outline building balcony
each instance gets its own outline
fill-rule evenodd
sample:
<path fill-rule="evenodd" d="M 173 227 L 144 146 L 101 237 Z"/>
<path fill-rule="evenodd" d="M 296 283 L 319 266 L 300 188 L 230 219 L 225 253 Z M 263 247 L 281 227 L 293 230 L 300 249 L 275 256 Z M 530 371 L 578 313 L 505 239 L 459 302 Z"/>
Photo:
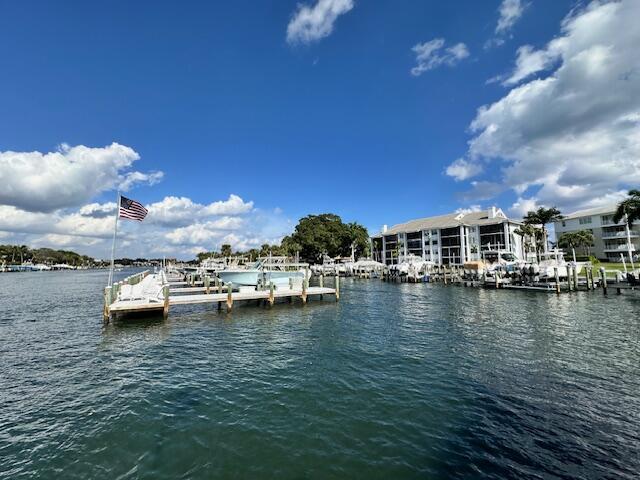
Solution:
<path fill-rule="evenodd" d="M 602 235 L 602 239 L 604 240 L 609 239 L 613 239 L 626 238 L 626 232 L 624 231 L 616 231 L 612 232 L 603 232 Z M 640 236 L 640 232 L 635 231 L 631 230 L 633 231 L 630 231 L 630 235 L 632 238 L 636 238 Z"/>
<path fill-rule="evenodd" d="M 606 252 L 626 252 L 628 251 L 628 247 L 626 243 L 625 244 L 615 245 L 616 246 L 611 245 L 607 246 L 606 244 L 604 250 Z M 635 245 L 631 244 L 631 251 L 635 251 L 636 250 Z"/>

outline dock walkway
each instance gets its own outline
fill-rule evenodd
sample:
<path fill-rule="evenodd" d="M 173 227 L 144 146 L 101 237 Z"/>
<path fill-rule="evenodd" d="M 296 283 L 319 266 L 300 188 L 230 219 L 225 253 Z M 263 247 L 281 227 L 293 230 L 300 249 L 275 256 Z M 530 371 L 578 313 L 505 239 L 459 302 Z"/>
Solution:
<path fill-rule="evenodd" d="M 259 290 L 240 291 L 234 290 L 233 285 L 209 285 L 209 281 L 204 282 L 204 287 L 189 286 L 199 282 L 184 282 L 168 279 L 163 273 L 156 275 L 150 275 L 146 272 L 142 272 L 117 283 L 110 287 L 105 287 L 105 300 L 104 317 L 106 322 L 115 316 L 124 316 L 130 314 L 160 312 L 167 317 L 170 306 L 201 304 L 217 304 L 219 310 L 224 302 L 228 311 L 231 311 L 235 302 L 257 300 L 273 305 L 276 299 L 287 299 L 300 298 L 303 304 L 307 302 L 308 296 L 316 296 L 333 295 L 338 302 L 340 294 L 340 279 L 336 276 L 335 283 L 335 288 L 324 287 L 322 279 L 319 286 L 309 286 L 307 281 L 298 286 L 291 286 L 277 289 L 272 284 L 269 289 Z M 153 284 L 150 290 L 161 291 L 161 295 L 142 296 L 129 294 L 134 286 L 143 284 L 148 285 Z M 149 290 L 148 286 L 145 291 Z"/>

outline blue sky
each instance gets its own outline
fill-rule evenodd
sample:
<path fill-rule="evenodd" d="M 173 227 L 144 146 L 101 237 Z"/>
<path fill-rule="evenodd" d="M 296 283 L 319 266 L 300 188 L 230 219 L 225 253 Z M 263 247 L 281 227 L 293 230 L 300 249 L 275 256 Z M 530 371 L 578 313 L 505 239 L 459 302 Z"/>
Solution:
<path fill-rule="evenodd" d="M 122 1 L 4 2 L 0 4 L 0 55 L 4 71 L 0 78 L 0 152 L 57 152 L 62 144 L 100 149 L 115 143 L 132 149 L 140 158 L 114 170 L 119 179 L 130 171 L 141 172 L 140 182 L 133 177 L 128 195 L 150 205 L 172 195 L 203 205 L 237 196 L 251 207 L 261 226 L 250 233 L 253 242 L 285 234 L 300 216 L 331 211 L 373 229 L 417 217 L 497 204 L 517 216 L 528 207 L 553 203 L 568 209 L 592 205 L 592 197 L 567 195 L 563 188 L 590 185 L 589 179 L 573 179 L 573 184 L 562 183 L 552 171 L 530 183 L 511 168 L 531 160 L 515 153 L 527 148 L 526 127 L 512 134 L 522 142 L 510 151 L 506 141 L 470 147 L 469 142 L 503 120 L 489 119 L 473 132 L 470 128 L 479 108 L 503 101 L 512 90 L 559 73 L 569 54 L 547 46 L 555 38 L 565 36 L 571 46 L 573 30 L 563 30 L 562 21 L 574 9 L 574 19 L 603 6 L 556 0 L 518 2 L 521 11 L 508 27 L 496 33 L 502 0 L 475 2 L 310 0 L 302 3 L 310 14 L 321 15 L 322 2 L 340 11 L 320 35 L 302 26 L 300 36 L 287 39 L 287 27 L 302 12 L 298 0 L 217 2 Z M 63 205 L 58 215 L 70 215 L 90 202 L 102 204 L 113 200 L 116 182 L 106 183 Z M 425 58 L 436 66 L 414 76 L 411 71 L 417 63 L 415 46 L 441 38 L 444 45 Z M 46 240 L 47 232 L 5 224 L 0 226 L 8 240 Z M 613 181 L 593 190 L 599 202 L 617 198 L 626 185 Z M 17 194 L 0 195 L 0 204 L 37 213 L 48 209 L 24 205 Z M 60 244 L 88 249 L 98 255 L 105 242 L 87 245 L 66 237 Z M 463 42 L 465 54 L 448 61 L 446 49 Z M 199 244 L 190 243 L 189 251 L 220 243 L 205 236 Z M 463 175 L 446 169 L 458 159 L 463 159 Z M 561 117 L 522 124 L 561 122 Z M 637 135 L 637 120 L 629 135 Z M 150 180 L 149 172 L 163 172 Z M 524 68 L 522 80 L 514 75 Z M 65 235 L 57 229 L 50 235 Z M 5 173 L 4 182 L 14 181 Z"/>

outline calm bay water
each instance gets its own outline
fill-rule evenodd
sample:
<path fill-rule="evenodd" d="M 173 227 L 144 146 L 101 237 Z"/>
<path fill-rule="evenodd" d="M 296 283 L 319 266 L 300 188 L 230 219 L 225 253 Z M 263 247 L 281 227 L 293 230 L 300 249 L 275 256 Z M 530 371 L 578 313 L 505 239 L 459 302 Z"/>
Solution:
<path fill-rule="evenodd" d="M 386 284 L 380 281 L 344 280 L 341 302 L 313 301 L 307 306 L 282 304 L 270 309 L 252 305 L 235 309 L 231 316 L 210 306 L 172 308 L 170 319 L 101 326 L 101 290 L 106 280 L 105 271 L 0 274 L 0 477 L 11 478 L 395 478 L 638 478 L 640 466 L 640 296 L 602 297 L 601 293 L 554 295 L 423 285 Z"/>

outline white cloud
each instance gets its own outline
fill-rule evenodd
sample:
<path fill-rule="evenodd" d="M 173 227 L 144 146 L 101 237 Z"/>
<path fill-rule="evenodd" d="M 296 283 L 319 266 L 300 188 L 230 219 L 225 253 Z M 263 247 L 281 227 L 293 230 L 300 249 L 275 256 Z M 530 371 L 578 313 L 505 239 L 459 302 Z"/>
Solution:
<path fill-rule="evenodd" d="M 161 171 L 150 174 L 127 171 L 140 156 L 129 147 L 114 143 L 102 148 L 91 148 L 82 145 L 71 147 L 63 143 L 58 151 L 46 153 L 36 152 L 16 152 L 10 151 L 0 152 L 0 204 L 14 206 L 31 212 L 50 212 L 61 208 L 76 207 L 90 200 L 99 193 L 109 190 L 121 183 L 130 188 L 134 183 L 155 183 L 162 177 Z"/>
<path fill-rule="evenodd" d="M 502 85 L 512 85 L 516 84 L 535 73 L 548 69 L 558 58 L 560 53 L 551 49 L 538 50 L 534 50 L 532 46 L 526 45 L 518 48 L 517 53 L 516 66 L 509 78 L 504 81 Z"/>
<path fill-rule="evenodd" d="M 245 202 L 241 197 L 231 194 L 227 200 L 216 201 L 205 205 L 194 202 L 189 197 L 167 197 L 148 206 L 150 212 L 143 223 L 122 220 L 119 222 L 117 255 L 132 257 L 158 257 L 164 255 L 190 259 L 198 252 L 219 249 L 221 244 L 230 243 L 234 249 L 244 249 L 268 243 L 276 243 L 293 228 L 291 223 L 281 211 L 261 211 L 253 208 L 253 202 Z M 115 202 L 87 204 L 75 210 L 63 209 L 48 213 L 30 212 L 6 205 L 0 205 L 0 228 L 1 236 L 14 243 L 70 249 L 99 258 L 107 258 L 109 254 L 114 223 Z"/>
<path fill-rule="evenodd" d="M 516 23 L 522 16 L 528 5 L 521 0 L 503 0 L 498 8 L 499 16 L 495 31 L 495 36 L 487 41 L 484 46 L 485 50 L 496 46 L 504 45 L 506 37 L 510 36 L 510 32 Z"/>
<path fill-rule="evenodd" d="M 522 15 L 526 5 L 520 0 L 503 0 L 499 8 L 499 17 L 495 32 L 497 34 L 503 34 L 512 29 L 512 28 Z"/>
<path fill-rule="evenodd" d="M 162 201 L 153 203 L 147 206 L 149 211 L 148 218 L 149 222 L 160 224 L 167 226 L 182 226 L 190 224 L 195 221 L 209 216 L 228 215 L 241 215 L 250 212 L 253 208 L 253 202 L 246 202 L 239 196 L 231 194 L 227 200 L 214 202 L 206 205 L 193 202 L 190 198 L 169 196 L 164 198 Z"/>
<path fill-rule="evenodd" d="M 463 59 L 469 56 L 469 51 L 464 43 L 459 43 L 450 47 L 444 48 L 445 40 L 441 38 L 437 38 L 430 41 L 416 44 L 412 49 L 416 54 L 416 66 L 411 69 L 411 74 L 415 76 L 419 76 L 423 73 L 438 67 L 442 65 L 453 66 L 460 62 Z"/>
<path fill-rule="evenodd" d="M 475 205 L 471 205 L 468 207 L 464 207 L 456 209 L 455 212 L 456 213 L 460 214 L 461 213 L 465 215 L 472 213 L 478 212 L 482 210 L 481 206 L 477 204 L 473 204 Z"/>
<path fill-rule="evenodd" d="M 462 158 L 459 158 L 452 163 L 446 168 L 445 173 L 449 176 L 453 177 L 457 181 L 462 181 L 468 179 L 477 175 L 481 173 L 483 169 L 479 163 L 466 160 Z"/>
<path fill-rule="evenodd" d="M 291 19 L 287 27 L 287 40 L 290 44 L 303 43 L 308 44 L 326 37 L 332 33 L 335 22 L 339 16 L 348 12 L 355 6 L 353 0 L 318 0 L 313 6 L 303 4 L 299 4 L 297 10 Z"/>
<path fill-rule="evenodd" d="M 498 160 L 503 166 L 503 184 L 517 193 L 520 197 L 511 210 L 522 211 L 535 204 L 560 207 L 565 212 L 617 198 L 619 192 L 640 182 L 640 57 L 636 48 L 640 43 L 640 31 L 636 24 L 640 14 L 640 1 L 624 0 L 619 2 L 593 2 L 585 8 L 575 11 L 562 22 L 560 35 L 539 52 L 529 48 L 519 50 L 516 68 L 510 79 L 510 83 L 522 81 L 545 69 L 551 69 L 546 78 L 535 78 L 520 84 L 495 103 L 481 107 L 471 125 L 472 138 L 464 165 L 470 162 Z"/>

